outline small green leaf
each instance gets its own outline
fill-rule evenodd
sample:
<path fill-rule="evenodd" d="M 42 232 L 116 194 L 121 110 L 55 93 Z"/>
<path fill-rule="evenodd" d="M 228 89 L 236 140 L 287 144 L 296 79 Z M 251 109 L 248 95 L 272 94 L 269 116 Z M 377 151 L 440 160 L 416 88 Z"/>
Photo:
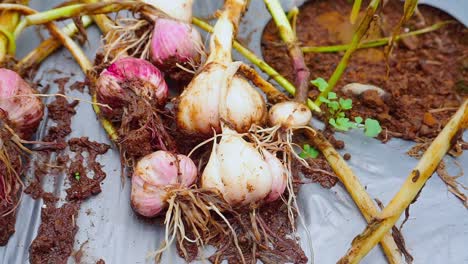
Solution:
<path fill-rule="evenodd" d="M 343 112 L 339 112 L 337 115 L 337 117 L 345 117 L 345 113 Z"/>
<path fill-rule="evenodd" d="M 365 121 L 365 135 L 369 137 L 376 137 L 382 130 L 382 129 L 378 121 L 374 119 L 368 118 Z"/>
<path fill-rule="evenodd" d="M 337 94 L 334 92 L 329 92 L 327 97 L 328 97 L 329 100 L 337 99 Z"/>
<path fill-rule="evenodd" d="M 327 105 L 328 107 L 335 111 L 339 109 L 339 103 L 335 101 L 330 101 Z"/>
<path fill-rule="evenodd" d="M 339 101 L 340 105 L 343 110 L 347 110 L 352 109 L 352 99 L 346 99 L 340 98 Z"/>
<path fill-rule="evenodd" d="M 331 101 L 327 99 L 322 96 L 319 96 L 319 100 L 322 102 L 327 104 L 331 102 Z"/>
<path fill-rule="evenodd" d="M 319 78 L 315 78 L 317 79 L 311 81 L 311 85 L 312 84 L 318 88 L 319 90 L 319 91 L 323 92 L 328 86 L 328 85 L 327 81 L 320 77 Z"/>
<path fill-rule="evenodd" d="M 330 118 L 329 120 L 329 124 L 336 128 L 337 127 L 336 120 L 334 118 Z"/>
<path fill-rule="evenodd" d="M 74 174 L 74 178 L 78 181 L 80 180 L 80 173 L 79 172 L 75 172 Z"/>
<path fill-rule="evenodd" d="M 354 119 L 355 123 L 360 124 L 363 122 L 363 118 L 359 116 Z"/>
<path fill-rule="evenodd" d="M 341 117 L 336 119 L 336 122 L 339 128 L 344 131 L 348 131 L 352 124 L 349 120 L 350 119 L 345 117 Z"/>
<path fill-rule="evenodd" d="M 319 154 L 318 150 L 317 150 L 309 145 L 310 144 L 306 144 L 303 146 L 303 150 L 299 155 L 300 157 L 304 159 L 309 158 L 317 158 L 318 154 Z"/>

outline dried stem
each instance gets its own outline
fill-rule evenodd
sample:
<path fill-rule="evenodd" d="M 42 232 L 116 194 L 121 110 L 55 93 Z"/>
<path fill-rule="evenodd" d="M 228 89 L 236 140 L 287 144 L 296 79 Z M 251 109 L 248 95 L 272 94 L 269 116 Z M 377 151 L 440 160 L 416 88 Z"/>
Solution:
<path fill-rule="evenodd" d="M 146 5 L 140 2 L 130 1 L 119 1 L 117 2 L 109 2 L 86 4 L 78 4 L 61 7 L 49 10 L 44 12 L 31 14 L 23 18 L 18 26 L 15 31 L 16 38 L 27 26 L 34 25 L 44 24 L 58 20 L 71 18 L 84 15 L 101 14 L 121 11 L 122 10 L 132 10 L 134 11 L 140 9 Z"/>
<path fill-rule="evenodd" d="M 346 254 L 338 263 L 345 264 L 358 263 L 393 226 L 398 220 L 404 211 L 414 200 L 425 184 L 428 179 L 432 175 L 445 154 L 451 148 L 453 139 L 460 129 L 468 127 L 468 100 L 465 101 L 458 110 L 431 144 L 422 157 L 415 168 L 411 172 L 396 195 L 377 217 L 370 223 L 364 231 L 353 240 L 352 245 Z"/>
<path fill-rule="evenodd" d="M 307 46 L 301 48 L 304 53 L 312 52 L 323 53 L 345 51 L 350 48 L 351 44 L 341 44 L 343 45 L 319 46 Z M 398 35 L 393 38 L 397 41 L 411 36 L 415 36 L 434 31 L 439 29 L 448 24 L 454 23 L 454 21 L 445 21 L 436 23 L 431 26 L 410 32 Z M 382 46 L 387 45 L 391 41 L 391 37 L 380 38 L 366 41 L 360 44 L 357 48 L 358 49 L 370 48 Z"/>
<path fill-rule="evenodd" d="M 302 51 L 299 46 L 298 42 L 297 37 L 289 22 L 285 13 L 278 0 L 264 0 L 264 1 L 272 16 L 274 20 L 279 31 L 279 34 L 281 38 L 286 45 L 292 62 L 294 71 L 296 74 L 295 80 L 295 84 L 297 88 L 295 95 L 295 100 L 301 103 L 306 103 L 308 95 L 310 72 L 305 62 L 304 57 Z"/>
<path fill-rule="evenodd" d="M 293 84 L 292 84 L 278 72 L 251 51 L 241 45 L 238 41 L 233 41 L 233 48 L 235 49 L 242 55 L 273 79 L 290 94 L 294 95 L 296 90 Z M 202 29 L 208 32 L 213 33 L 213 27 L 207 23 L 202 20 L 198 18 L 192 17 L 192 23 Z M 317 112 L 321 112 L 320 108 L 311 100 L 309 98 L 307 101 L 307 106 L 312 110 Z M 283 94 L 282 93 L 278 91 L 279 94 Z"/>
<path fill-rule="evenodd" d="M 30 69 L 36 65 L 40 63 L 52 53 L 60 47 L 62 46 L 62 43 L 55 38 L 56 37 L 52 37 L 42 42 L 38 47 L 37 47 L 17 63 L 16 67 L 17 71 L 21 74 Z M 78 29 L 74 23 L 70 23 L 61 29 L 63 33 L 71 37 L 78 32 Z M 87 16 L 82 16 L 82 23 L 85 28 L 92 24 L 91 19 Z"/>
<path fill-rule="evenodd" d="M 360 42 L 368 30 L 373 19 L 380 2 L 380 0 L 372 0 L 369 4 L 367 8 L 366 13 L 357 29 L 352 38 L 351 44 L 345 53 L 332 75 L 328 81 L 328 86 L 325 90 L 321 92 L 314 103 L 320 106 L 322 102 L 318 99 L 322 96 L 326 98 L 329 92 L 332 91 L 338 82 L 347 66 L 351 56 L 357 48 Z"/>

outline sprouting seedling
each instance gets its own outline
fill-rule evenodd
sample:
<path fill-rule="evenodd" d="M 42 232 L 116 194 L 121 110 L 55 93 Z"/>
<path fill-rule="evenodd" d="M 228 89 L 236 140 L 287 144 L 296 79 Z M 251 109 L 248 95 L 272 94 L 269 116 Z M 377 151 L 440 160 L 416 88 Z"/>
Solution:
<path fill-rule="evenodd" d="M 298 155 L 302 158 L 305 159 L 309 158 L 313 158 L 314 159 L 318 157 L 319 153 L 319 151 L 313 147 L 308 144 L 304 144 L 302 152 Z"/>
<path fill-rule="evenodd" d="M 79 172 L 75 172 L 74 174 L 74 178 L 78 181 L 80 180 L 81 176 Z"/>
<path fill-rule="evenodd" d="M 335 92 L 329 92 L 326 97 L 320 95 L 318 99 L 320 102 L 325 103 L 328 109 L 329 114 L 329 118 L 328 123 L 336 129 L 342 131 L 348 131 L 355 128 L 364 128 L 365 135 L 369 137 L 374 137 L 378 135 L 382 130 L 381 126 L 377 120 L 367 117 L 363 125 L 363 118 L 359 116 L 354 119 L 354 122 L 349 119 L 346 115 L 345 111 L 352 109 L 353 104 L 352 99 L 347 99 L 339 98 Z M 328 84 L 324 79 L 320 77 L 310 82 L 315 86 L 316 86 L 321 92 L 327 90 Z"/>

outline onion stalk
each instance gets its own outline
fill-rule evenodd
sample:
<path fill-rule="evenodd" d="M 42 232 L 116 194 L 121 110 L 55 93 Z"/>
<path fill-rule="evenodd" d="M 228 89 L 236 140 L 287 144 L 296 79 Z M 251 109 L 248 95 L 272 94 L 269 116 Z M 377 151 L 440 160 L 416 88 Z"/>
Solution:
<path fill-rule="evenodd" d="M 444 22 L 439 22 L 427 27 L 417 30 L 406 33 L 401 34 L 394 36 L 394 40 L 397 41 L 411 36 L 415 36 L 435 31 L 449 24 L 454 23 L 453 21 L 442 21 Z M 305 46 L 301 48 L 304 53 L 314 52 L 321 53 L 345 51 L 349 49 L 352 44 L 341 44 L 343 45 L 321 46 Z M 357 48 L 358 49 L 370 48 L 384 46 L 390 43 L 392 37 L 385 37 L 381 38 L 370 40 L 365 41 L 359 44 Z"/>
<path fill-rule="evenodd" d="M 426 182 L 432 175 L 445 154 L 452 147 L 452 141 L 455 136 L 461 130 L 468 127 L 468 99 L 464 102 L 425 152 L 415 168 L 410 173 L 400 189 L 390 202 L 374 220 L 370 222 L 364 231 L 353 240 L 351 247 L 346 254 L 338 263 L 358 263 L 394 225 L 398 220 L 404 211 L 414 200 L 424 186 Z"/>
<path fill-rule="evenodd" d="M 281 38 L 286 45 L 293 65 L 293 70 L 296 74 L 295 80 L 295 84 L 297 89 L 295 95 L 295 100 L 301 103 L 303 103 L 307 100 L 308 96 L 310 72 L 305 62 L 304 57 L 302 51 L 299 46 L 296 34 L 293 30 L 279 1 L 277 0 L 264 0 L 264 1 L 274 20 L 278 28 L 279 33 Z"/>

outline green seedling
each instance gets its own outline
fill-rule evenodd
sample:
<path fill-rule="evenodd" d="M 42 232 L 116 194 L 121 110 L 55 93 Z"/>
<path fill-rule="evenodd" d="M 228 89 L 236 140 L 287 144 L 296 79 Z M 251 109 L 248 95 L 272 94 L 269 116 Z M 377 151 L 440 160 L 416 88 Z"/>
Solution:
<path fill-rule="evenodd" d="M 74 174 L 74 178 L 78 181 L 80 180 L 80 173 L 79 172 L 75 172 Z"/>
<path fill-rule="evenodd" d="M 346 115 L 345 111 L 352 109 L 353 104 L 352 99 L 347 99 L 339 98 L 335 92 L 328 92 L 326 99 L 324 96 L 320 95 L 318 99 L 320 102 L 325 103 L 328 109 L 329 116 L 328 123 L 336 129 L 340 131 L 348 131 L 351 129 L 360 128 L 364 128 L 365 135 L 370 137 L 374 137 L 378 135 L 382 130 L 378 121 L 371 118 L 367 118 L 363 125 L 363 118 L 358 116 L 352 122 Z M 322 92 L 328 88 L 328 83 L 324 79 L 320 77 L 310 82 L 315 86 Z"/>
<path fill-rule="evenodd" d="M 310 146 L 309 144 L 305 144 L 302 151 L 299 155 L 300 157 L 304 159 L 311 158 L 317 158 L 319 154 L 319 151 L 315 149 L 316 148 Z"/>

